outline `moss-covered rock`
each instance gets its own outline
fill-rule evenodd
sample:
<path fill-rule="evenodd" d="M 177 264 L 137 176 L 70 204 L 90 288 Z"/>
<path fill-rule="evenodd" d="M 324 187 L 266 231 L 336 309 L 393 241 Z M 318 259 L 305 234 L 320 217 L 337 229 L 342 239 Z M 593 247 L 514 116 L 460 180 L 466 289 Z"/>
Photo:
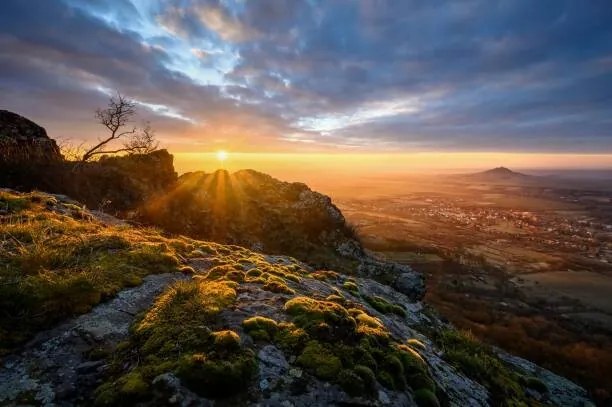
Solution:
<path fill-rule="evenodd" d="M 249 318 L 245 319 L 242 324 L 245 331 L 255 339 L 255 340 L 270 341 L 278 331 L 278 324 L 272 319 L 260 316 L 256 316 Z"/>
<path fill-rule="evenodd" d="M 419 407 L 440 407 L 440 403 L 434 392 L 428 389 L 424 388 L 423 389 L 419 389 L 414 392 L 414 399 Z"/>
<path fill-rule="evenodd" d="M 303 351 L 295 361 L 300 365 L 310 370 L 318 377 L 325 380 L 332 380 L 336 379 L 342 368 L 342 364 L 339 358 L 333 354 L 331 350 L 319 342 L 315 341 L 309 341 Z"/>
<path fill-rule="evenodd" d="M 210 358 L 203 354 L 193 354 L 185 356 L 182 358 L 177 369 L 177 375 L 186 386 L 193 391 L 206 397 L 224 397 L 234 395 L 241 391 L 246 389 L 250 382 L 253 378 L 257 370 L 257 365 L 254 353 L 249 350 L 245 350 L 227 359 L 218 359 Z"/>

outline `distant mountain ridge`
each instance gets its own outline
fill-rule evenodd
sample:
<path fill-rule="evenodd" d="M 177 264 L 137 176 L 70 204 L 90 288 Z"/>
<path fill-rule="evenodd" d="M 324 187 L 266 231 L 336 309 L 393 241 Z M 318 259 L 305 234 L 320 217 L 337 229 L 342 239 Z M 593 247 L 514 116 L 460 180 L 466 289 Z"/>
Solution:
<path fill-rule="evenodd" d="M 480 172 L 461 175 L 457 176 L 471 181 L 494 182 L 531 181 L 536 179 L 536 177 L 511 170 L 503 166 L 502 166 Z"/>

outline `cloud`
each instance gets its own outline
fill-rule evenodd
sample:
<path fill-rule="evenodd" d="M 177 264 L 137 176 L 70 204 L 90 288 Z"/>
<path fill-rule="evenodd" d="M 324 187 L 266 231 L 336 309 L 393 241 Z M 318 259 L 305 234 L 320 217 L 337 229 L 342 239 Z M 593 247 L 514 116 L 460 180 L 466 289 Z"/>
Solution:
<path fill-rule="evenodd" d="M 214 32 L 221 38 L 226 41 L 235 42 L 240 42 L 252 39 L 257 33 L 249 27 L 241 23 L 239 20 L 227 13 L 226 9 L 218 5 L 200 5 L 195 7 L 194 11 L 201 21 L 206 27 Z"/>
<path fill-rule="evenodd" d="M 568 0 L 544 0 L 535 4 L 527 2 L 491 2 L 487 0 L 464 0 L 442 5 L 433 2 L 365 0 L 359 2 L 274 0 L 269 2 L 222 0 L 141 1 L 119 0 L 115 2 L 63 0 L 39 3 L 35 9 L 19 0 L 5 0 L 0 20 L 0 107 L 32 116 L 51 130 L 93 140 L 97 130 L 90 113 L 108 97 L 101 89 L 116 89 L 140 102 L 142 116 L 153 121 L 169 146 L 182 149 L 195 142 L 204 149 L 219 143 L 230 143 L 237 149 L 263 150 L 352 148 L 373 149 L 487 150 L 612 152 L 612 8 L 606 0 L 589 1 L 588 5 Z"/>

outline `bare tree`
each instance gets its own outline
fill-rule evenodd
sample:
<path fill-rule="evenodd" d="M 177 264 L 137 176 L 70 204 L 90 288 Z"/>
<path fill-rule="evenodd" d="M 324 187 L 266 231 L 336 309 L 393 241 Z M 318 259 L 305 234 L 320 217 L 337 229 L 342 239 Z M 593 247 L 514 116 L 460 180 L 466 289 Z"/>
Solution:
<path fill-rule="evenodd" d="M 136 104 L 118 93 L 116 98 L 111 97 L 107 108 L 97 110 L 95 115 L 100 124 L 101 124 L 109 130 L 110 134 L 107 138 L 101 139 L 97 144 L 90 148 L 83 154 L 82 161 L 84 162 L 89 160 L 96 155 L 105 154 L 115 154 L 123 152 L 132 153 L 147 153 L 156 150 L 158 145 L 155 139 L 153 132 L 148 122 L 142 130 L 135 127 L 128 127 L 136 113 Z M 121 148 L 108 149 L 113 142 L 119 139 L 127 139 Z"/>
<path fill-rule="evenodd" d="M 155 132 L 152 128 L 149 122 L 145 122 L 140 132 L 136 133 L 127 140 L 124 144 L 124 149 L 131 154 L 146 154 L 154 151 L 158 149 L 159 144 L 155 137 Z"/>

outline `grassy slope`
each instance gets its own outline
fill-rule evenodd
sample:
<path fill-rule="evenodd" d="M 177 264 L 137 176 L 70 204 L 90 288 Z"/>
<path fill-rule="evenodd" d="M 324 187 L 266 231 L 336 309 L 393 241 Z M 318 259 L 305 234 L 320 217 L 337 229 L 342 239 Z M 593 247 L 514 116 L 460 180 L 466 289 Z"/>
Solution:
<path fill-rule="evenodd" d="M 59 200 L 50 195 L 34 193 L 20 196 L 9 192 L 0 192 L 0 356 L 31 337 L 36 332 L 50 326 L 64 318 L 89 311 L 94 305 L 114 295 L 124 287 L 139 285 L 145 275 L 177 271 L 181 268 L 179 259 L 181 254 L 193 247 L 188 239 L 168 239 L 151 229 L 137 229 L 122 225 L 105 225 L 80 207 Z"/>

